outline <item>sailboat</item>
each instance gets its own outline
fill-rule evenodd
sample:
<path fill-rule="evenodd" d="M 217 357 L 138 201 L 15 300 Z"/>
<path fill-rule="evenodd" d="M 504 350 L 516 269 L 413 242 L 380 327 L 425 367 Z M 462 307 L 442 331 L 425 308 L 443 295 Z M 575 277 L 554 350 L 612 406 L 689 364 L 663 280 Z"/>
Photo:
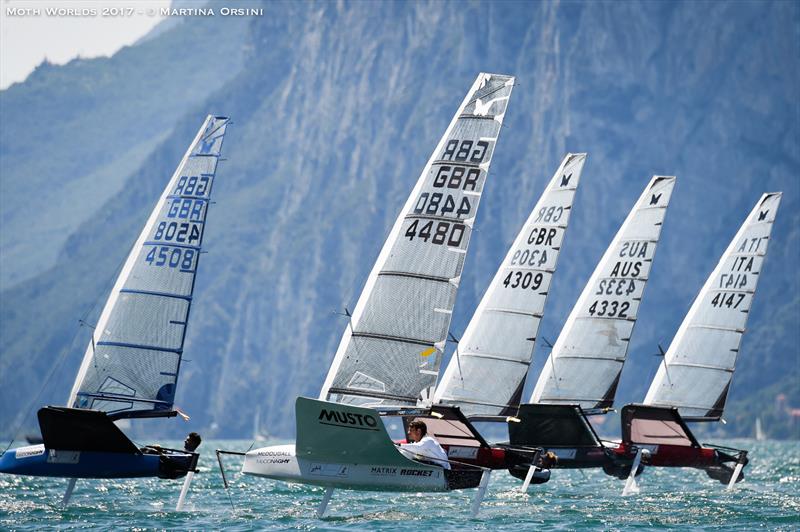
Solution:
<path fill-rule="evenodd" d="M 268 435 L 262 430 L 261 425 L 261 406 L 257 404 L 256 410 L 254 416 L 252 437 L 253 441 L 265 441 L 268 439 Z"/>
<path fill-rule="evenodd" d="M 747 451 L 720 446 L 700 445 L 685 422 L 711 422 L 721 420 L 759 277 L 762 273 L 772 228 L 781 199 L 781 193 L 767 193 L 761 197 L 731 242 L 694 301 L 663 358 L 642 405 L 626 405 L 622 410 L 622 448 L 629 454 L 651 466 L 676 467 L 692 467 L 702 469 L 712 478 L 731 487 L 743 478 L 741 472 L 748 461 Z M 635 479 L 630 479 L 625 492 L 636 492 Z"/>
<path fill-rule="evenodd" d="M 152 477 L 175 479 L 195 471 L 199 453 L 155 447 L 139 449 L 114 422 L 140 418 L 174 417 L 179 413 L 173 406 L 212 187 L 224 137 L 229 120 L 221 116 L 208 116 L 173 174 L 127 258 L 94 329 L 66 406 L 45 406 L 37 412 L 43 443 L 6 451 L 0 458 L 0 473 L 70 478 L 64 502 L 69 500 L 77 478 L 119 478 Z"/>
<path fill-rule="evenodd" d="M 517 413 L 551 283 L 568 226 L 574 200 L 587 154 L 580 153 L 566 155 L 511 246 L 474 313 L 446 369 L 434 397 L 435 403 L 456 406 L 471 420 L 502 420 Z"/>
<path fill-rule="evenodd" d="M 601 441 L 587 416 L 607 413 L 613 405 L 617 387 L 661 232 L 663 223 L 676 179 L 671 176 L 654 176 L 645 188 L 598 264 L 570 314 L 547 360 L 536 384 L 529 403 L 521 405 L 517 414 L 508 424 L 510 446 L 516 447 L 539 446 L 558 457 L 557 468 L 603 467 L 608 474 L 619 476 L 627 474 L 631 460 L 620 461 L 615 450 Z M 525 480 L 523 490 L 535 479 L 533 465 L 520 464 L 509 469 L 512 475 Z"/>
<path fill-rule="evenodd" d="M 465 457 L 490 452 L 485 441 L 459 415 L 430 409 L 466 254 L 483 189 L 514 83 L 512 76 L 481 73 L 472 85 L 431 156 L 389 234 L 349 320 L 318 399 L 299 397 L 296 401 L 296 444 L 258 448 L 246 453 L 241 473 L 327 487 L 317 514 L 323 516 L 335 488 L 367 490 L 440 491 L 480 486 L 483 491 L 488 480 L 482 469 L 451 459 L 450 470 L 436 464 L 413 460 L 400 453 L 381 419 L 385 415 L 405 416 L 405 423 L 421 415 L 448 425 L 451 431 L 450 438 L 440 443 L 456 443 Z"/>
<path fill-rule="evenodd" d="M 761 419 L 762 418 L 758 417 L 756 419 L 754 431 L 755 439 L 758 441 L 765 441 L 767 438 L 766 434 L 763 429 Z"/>
<path fill-rule="evenodd" d="M 434 402 L 442 408 L 446 406 L 472 421 L 505 421 L 514 417 L 518 409 L 526 376 L 531 362 L 537 333 L 572 211 L 572 207 L 587 154 L 570 154 L 563 160 L 511 246 L 471 319 L 445 371 L 442 381 L 434 396 Z M 515 448 L 509 445 L 493 445 L 491 449 L 492 460 L 477 458 L 469 463 L 491 469 L 508 469 L 523 465 L 530 466 L 538 483 L 549 480 L 550 472 L 546 467 L 536 467 L 541 457 L 541 448 Z M 463 456 L 457 447 L 446 447 L 448 455 Z"/>

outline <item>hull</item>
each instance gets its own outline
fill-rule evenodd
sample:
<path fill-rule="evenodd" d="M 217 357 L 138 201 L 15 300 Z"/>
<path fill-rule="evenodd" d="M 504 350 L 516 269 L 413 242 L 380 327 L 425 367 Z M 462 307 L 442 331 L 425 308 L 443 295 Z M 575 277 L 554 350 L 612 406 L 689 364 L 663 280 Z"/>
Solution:
<path fill-rule="evenodd" d="M 0 455 L 0 473 L 22 475 L 69 478 L 129 478 L 154 477 L 173 479 L 185 476 L 187 472 L 195 470 L 199 454 L 180 450 L 157 447 L 147 447 L 140 449 L 122 432 L 104 412 L 58 407 L 46 407 L 39 410 L 38 416 L 44 443 L 10 450 Z"/>
<path fill-rule="evenodd" d="M 53 477 L 76 478 L 132 478 L 160 476 L 160 457 L 156 455 L 139 455 L 103 452 L 69 451 L 62 451 L 47 449 L 41 444 L 7 451 L 0 458 L 0 472 L 8 474 Z"/>
<path fill-rule="evenodd" d="M 632 458 L 640 448 L 649 451 L 642 459 L 642 463 L 650 466 L 663 467 L 688 467 L 700 469 L 706 472 L 709 477 L 725 484 L 730 482 L 737 465 L 742 468 L 748 464 L 747 451 L 720 447 L 701 445 L 697 440 L 676 408 L 634 404 L 624 406 L 621 412 L 623 444 L 616 450 L 617 454 Z M 735 481 L 740 482 L 744 477 L 740 470 Z"/>
<path fill-rule="evenodd" d="M 605 473 L 620 479 L 624 479 L 628 477 L 636 452 L 631 455 L 618 452 L 618 448 L 610 448 L 590 446 L 588 447 L 562 447 L 544 448 L 543 454 L 552 453 L 556 455 L 558 459 L 556 463 L 549 465 L 549 469 L 571 469 L 602 468 Z M 508 470 L 511 475 L 521 480 L 525 479 L 531 462 L 525 461 L 509 465 Z M 644 467 L 640 466 L 637 472 L 637 476 L 643 471 Z"/>
<path fill-rule="evenodd" d="M 649 456 L 646 460 L 647 465 L 658 467 L 689 467 L 703 469 L 721 464 L 716 449 L 704 447 L 690 447 L 671 445 L 646 445 L 624 444 L 617 450 L 618 456 L 624 459 L 632 460 L 639 448 L 647 449 Z"/>
<path fill-rule="evenodd" d="M 278 445 L 252 450 L 246 453 L 242 473 L 277 480 L 344 489 L 352 489 L 378 491 L 424 491 L 439 492 L 448 490 L 448 474 L 440 467 L 423 465 L 409 460 L 407 466 L 379 464 L 363 464 L 332 462 L 326 462 L 297 457 L 296 445 Z"/>
<path fill-rule="evenodd" d="M 627 478 L 634 458 L 618 451 L 621 446 L 607 445 L 598 437 L 586 414 L 579 405 L 553 404 L 521 404 L 518 414 L 518 421 L 508 423 L 510 448 L 522 448 L 541 447 L 544 453 L 553 453 L 558 457 L 557 462 L 548 466 L 554 469 L 602 468 L 606 474 L 620 478 Z M 517 478 L 524 479 L 530 465 L 530 461 L 523 461 L 509 467 L 509 472 Z"/>

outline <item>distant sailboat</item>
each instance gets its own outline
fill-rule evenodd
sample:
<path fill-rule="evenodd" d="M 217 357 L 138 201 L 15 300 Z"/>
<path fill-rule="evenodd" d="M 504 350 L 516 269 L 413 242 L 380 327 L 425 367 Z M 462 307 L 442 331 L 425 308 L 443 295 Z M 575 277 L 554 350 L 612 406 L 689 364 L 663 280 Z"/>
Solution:
<path fill-rule="evenodd" d="M 670 176 L 654 176 L 644 190 L 604 254 L 572 310 L 542 370 L 529 403 L 521 405 L 517 416 L 508 425 L 511 446 L 518 447 L 532 446 L 544 448 L 558 457 L 557 468 L 603 467 L 608 474 L 619 476 L 626 474 L 631 461 L 619 462 L 614 449 L 604 446 L 586 415 L 606 413 L 613 405 L 619 380 L 656 250 L 676 179 Z M 528 477 L 530 470 L 528 463 L 510 469 L 511 474 L 521 479 Z"/>
<path fill-rule="evenodd" d="M 165 189 L 132 249 L 110 294 L 88 346 L 66 406 L 46 406 L 37 413 L 44 444 L 13 449 L 0 456 L 0 472 L 23 475 L 66 477 L 70 480 L 64 500 L 68 501 L 77 478 L 124 478 L 143 477 L 178 478 L 194 471 L 199 455 L 194 452 L 153 447 L 141 449 L 128 438 L 114 422 L 138 418 L 173 417 L 178 414 L 173 405 L 212 186 L 228 121 L 226 117 L 208 116 Z"/>
<path fill-rule="evenodd" d="M 411 460 L 399 452 L 385 428 L 381 414 L 406 415 L 405 422 L 418 415 L 428 416 L 472 229 L 515 78 L 497 74 L 480 74 L 470 89 L 429 160 L 391 230 L 356 305 L 317 400 L 300 397 L 296 402 L 297 444 L 267 447 L 246 452 L 242 473 L 287 481 L 325 486 L 327 490 L 317 514 L 323 516 L 334 488 L 369 490 L 444 491 L 485 485 L 482 469 L 453 463 L 450 471 L 440 465 Z M 457 414 L 447 426 L 456 431 L 450 436 L 468 458 L 489 447 Z M 436 412 L 430 420 L 442 420 L 452 414 Z"/>
<path fill-rule="evenodd" d="M 762 425 L 761 418 L 757 416 L 755 423 L 755 430 L 754 428 L 755 436 L 756 441 L 765 441 L 767 438 L 766 434 L 763 430 Z"/>
<path fill-rule="evenodd" d="M 268 440 L 268 435 L 263 432 L 261 428 L 261 406 L 257 405 L 254 416 L 253 425 L 253 432 L 252 437 L 253 441 L 260 442 Z"/>
<path fill-rule="evenodd" d="M 767 252 L 771 231 L 781 199 L 781 193 L 768 193 L 761 197 L 731 242 L 694 301 L 664 357 L 642 405 L 626 405 L 622 411 L 623 447 L 640 458 L 642 448 L 649 451 L 648 464 L 655 466 L 702 468 L 709 476 L 731 487 L 743 478 L 740 474 L 747 461 L 747 451 L 718 446 L 700 445 L 686 425 L 685 421 L 708 422 L 721 420 L 733 376 L 741 342 Z"/>

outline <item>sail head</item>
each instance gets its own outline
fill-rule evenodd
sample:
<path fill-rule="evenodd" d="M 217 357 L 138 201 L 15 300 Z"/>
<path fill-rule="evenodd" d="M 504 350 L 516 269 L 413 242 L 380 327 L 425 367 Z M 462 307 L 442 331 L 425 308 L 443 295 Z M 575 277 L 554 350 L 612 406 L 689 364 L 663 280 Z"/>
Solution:
<path fill-rule="evenodd" d="M 372 270 L 354 310 L 320 394 L 320 399 L 363 406 L 392 405 L 405 406 L 431 402 L 473 225 L 514 81 L 514 77 L 492 74 L 480 74 L 469 91 L 426 165 L 395 223 Z"/>
<path fill-rule="evenodd" d="M 531 398 L 531 403 L 578 404 L 585 410 L 608 408 L 612 405 L 640 305 L 675 182 L 675 176 L 654 176 L 636 203 L 600 261 L 570 314 L 543 368 Z"/>
<path fill-rule="evenodd" d="M 551 282 L 568 225 L 575 194 L 587 154 L 568 154 L 563 160 L 514 241 L 478 306 L 448 365 L 435 396 L 435 402 L 458 406 L 467 417 L 512 415 L 518 408 Z"/>
<path fill-rule="evenodd" d="M 731 242 L 696 298 L 668 349 L 644 401 L 647 405 L 677 407 L 682 418 L 700 421 L 713 421 L 721 418 L 734 372 L 739 349 L 767 251 L 772 228 L 781 198 L 781 193 L 768 193 L 761 197 Z"/>
<path fill-rule="evenodd" d="M 226 117 L 208 116 L 162 194 L 127 259 L 106 303 L 87 349 L 68 402 L 68 406 L 115 413 L 118 417 L 146 411 L 169 411 L 173 404 L 209 202 L 219 156 L 228 122 Z"/>

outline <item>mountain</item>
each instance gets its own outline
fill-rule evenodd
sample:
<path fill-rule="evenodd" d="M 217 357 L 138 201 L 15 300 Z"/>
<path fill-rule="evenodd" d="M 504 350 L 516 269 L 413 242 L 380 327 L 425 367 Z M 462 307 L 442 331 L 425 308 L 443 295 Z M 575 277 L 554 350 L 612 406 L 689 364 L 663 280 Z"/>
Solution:
<path fill-rule="evenodd" d="M 192 415 L 191 427 L 219 437 L 250 436 L 257 404 L 261 406 L 261 427 L 272 435 L 292 436 L 296 395 L 316 396 L 346 323 L 335 311 L 352 308 L 393 221 L 462 97 L 479 70 L 515 74 L 517 81 L 485 191 L 451 329 L 459 337 L 506 250 L 566 151 L 590 153 L 540 334 L 554 339 L 600 256 L 652 174 L 679 176 L 618 394 L 619 403 L 641 401 L 658 364 L 656 343 L 668 344 L 704 281 L 762 191 L 783 190 L 784 196 L 741 354 L 726 418 L 745 421 L 725 426 L 730 435 L 750 433 L 750 410 L 772 408 L 773 394 L 789 393 L 800 377 L 800 311 L 798 175 L 800 160 L 798 5 L 784 2 L 474 3 L 432 1 L 413 3 L 264 2 L 264 16 L 246 18 L 246 32 L 221 31 L 219 17 L 186 21 L 126 51 L 153 46 L 151 67 L 162 72 L 177 68 L 171 39 L 194 24 L 209 24 L 207 30 L 180 42 L 184 51 L 206 39 L 244 51 L 241 67 L 156 127 L 118 185 L 90 203 L 74 193 L 76 215 L 65 240 L 42 231 L 42 243 L 56 255 L 28 276 L 10 276 L 0 298 L 0 433 L 38 403 L 64 401 L 89 337 L 76 323 L 82 317 L 93 323 L 122 260 L 194 132 L 208 112 L 232 116 L 208 222 L 176 404 Z M 130 115 L 97 116 L 113 105 L 113 94 L 97 89 L 83 120 L 103 122 L 63 157 L 101 164 L 93 143 L 106 142 L 107 164 L 129 154 Z M 3 239 L 15 240 L 26 224 L 8 225 L 34 189 L 20 181 L 27 163 L 19 145 L 3 142 Z M 54 169 L 69 163 L 55 157 L 71 131 L 50 131 L 39 122 L 3 120 L 3 138 L 33 138 Z M 63 78 L 38 82 L 33 78 L 0 93 L 4 114 L 12 88 L 32 111 L 37 90 L 65 91 L 59 113 L 78 86 L 73 65 L 47 68 Z M 192 90 L 185 79 L 161 80 L 162 85 L 140 92 L 145 106 L 158 104 L 161 94 Z M 47 202 L 39 202 L 36 218 L 45 226 L 64 213 Z M 151 432 L 173 435 L 185 432 L 190 425 L 162 422 L 146 425 Z M 26 271 L 26 256 L 3 251 L 3 267 Z M 84 83 L 97 88 L 108 72 L 99 67 Z M 547 353 L 540 342 L 532 375 L 537 375 Z M 41 179 L 52 185 L 53 169 L 40 168 Z M 35 397 L 49 372 L 54 372 L 40 397 Z M 94 178 L 75 170 L 76 180 Z"/>
<path fill-rule="evenodd" d="M 194 18 L 173 31 L 133 47 L 125 47 L 111 58 L 75 59 L 63 67 L 44 62 L 22 83 L 17 83 L 0 93 L 0 106 L 4 124 L 0 131 L 0 222 L 2 226 L 0 233 L 0 289 L 5 289 L 45 271 L 53 266 L 69 235 L 121 190 L 126 180 L 171 130 L 178 119 L 237 74 L 242 67 L 244 19 L 217 20 Z"/>

